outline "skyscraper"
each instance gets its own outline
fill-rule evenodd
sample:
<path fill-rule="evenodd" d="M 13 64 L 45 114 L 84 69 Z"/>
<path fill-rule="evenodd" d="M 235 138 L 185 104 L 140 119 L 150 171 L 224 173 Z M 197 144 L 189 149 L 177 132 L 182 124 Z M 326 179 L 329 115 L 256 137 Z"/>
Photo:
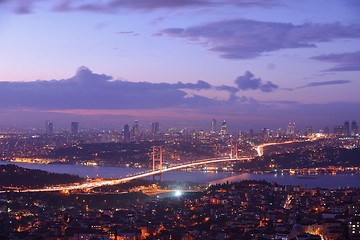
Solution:
<path fill-rule="evenodd" d="M 217 131 L 216 120 L 214 119 L 212 119 L 211 124 L 211 134 L 215 134 Z"/>
<path fill-rule="evenodd" d="M 227 124 L 225 120 L 222 122 L 221 129 L 221 134 L 223 135 L 227 133 Z"/>
<path fill-rule="evenodd" d="M 139 136 L 139 124 L 138 120 L 136 120 L 135 119 L 134 124 L 132 129 L 133 135 L 134 138 Z"/>
<path fill-rule="evenodd" d="M 350 134 L 350 126 L 349 121 L 345 121 L 344 124 L 344 134 L 345 136 L 349 136 Z"/>
<path fill-rule="evenodd" d="M 53 122 L 49 121 L 47 121 L 45 122 L 46 134 L 53 134 Z"/>
<path fill-rule="evenodd" d="M 75 135 L 76 134 L 78 133 L 79 123 L 77 122 L 71 122 L 71 134 Z"/>
<path fill-rule="evenodd" d="M 351 134 L 352 136 L 356 136 L 359 132 L 359 129 L 357 124 L 356 121 L 352 121 L 351 126 Z"/>
<path fill-rule="evenodd" d="M 159 132 L 159 123 L 158 122 L 155 122 L 151 123 L 151 131 L 153 135 L 157 135 Z"/>
<path fill-rule="evenodd" d="M 123 131 L 124 141 L 130 141 L 130 129 L 128 124 L 125 124 L 123 128 Z"/>

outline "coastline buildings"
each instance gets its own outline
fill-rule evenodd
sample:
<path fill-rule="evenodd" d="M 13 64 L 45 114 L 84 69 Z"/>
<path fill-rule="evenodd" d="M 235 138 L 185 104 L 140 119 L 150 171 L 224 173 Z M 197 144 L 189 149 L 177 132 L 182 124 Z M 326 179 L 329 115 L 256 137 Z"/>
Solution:
<path fill-rule="evenodd" d="M 350 122 L 349 121 L 345 121 L 343 125 L 336 125 L 334 128 L 334 134 L 340 136 L 357 136 L 359 133 L 359 129 L 357 124 L 356 121 L 353 120 L 350 126 Z"/>

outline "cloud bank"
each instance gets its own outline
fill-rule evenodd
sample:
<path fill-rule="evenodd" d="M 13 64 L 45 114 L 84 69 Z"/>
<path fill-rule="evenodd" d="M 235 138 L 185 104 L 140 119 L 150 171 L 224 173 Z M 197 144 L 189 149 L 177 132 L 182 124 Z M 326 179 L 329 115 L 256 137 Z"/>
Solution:
<path fill-rule="evenodd" d="M 111 13 L 128 10 L 143 11 L 150 11 L 158 9 L 177 9 L 182 8 L 205 7 L 213 7 L 226 5 L 230 5 L 247 8 L 250 7 L 270 7 L 279 5 L 277 0 L 199 0 L 106 0 L 102 1 L 94 0 L 55 0 L 51 2 L 52 10 L 65 12 L 70 11 L 81 11 L 105 13 Z M 31 14 L 33 11 L 40 2 L 45 2 L 45 0 L 20 0 L 16 1 L 12 0 L 0 0 L 0 4 L 9 4 L 11 9 L 18 14 Z"/>
<path fill-rule="evenodd" d="M 312 82 L 307 84 L 303 86 L 298 87 L 298 89 L 312 87 L 317 87 L 331 85 L 336 85 L 347 84 L 351 82 L 350 80 L 334 80 L 330 81 L 316 82 Z"/>
<path fill-rule="evenodd" d="M 187 28 L 169 28 L 161 30 L 157 35 L 162 35 L 186 39 L 190 41 L 195 42 L 208 49 L 218 54 L 223 58 L 232 59 L 249 59 L 258 57 L 266 53 L 282 49 L 301 48 L 315 48 L 317 43 L 330 42 L 339 39 L 353 39 L 360 38 L 360 25 L 343 25 L 339 23 L 320 24 L 308 23 L 297 25 L 289 23 L 266 22 L 244 19 L 229 20 L 213 22 Z"/>
<path fill-rule="evenodd" d="M 335 67 L 330 68 L 325 70 L 326 71 L 360 71 L 360 51 L 357 51 L 353 52 L 333 54 L 332 54 L 316 56 L 312 57 L 312 59 L 336 64 Z"/>
<path fill-rule="evenodd" d="M 201 81 L 186 84 L 182 83 L 173 84 L 163 83 L 157 84 L 146 82 L 130 82 L 118 80 L 113 80 L 112 77 L 102 74 L 96 74 L 85 67 L 80 67 L 75 76 L 69 79 L 57 81 L 13 82 L 0 82 L 0 107 L 14 108 L 17 107 L 47 109 L 132 109 L 163 108 L 177 106 L 195 106 L 203 102 L 207 104 L 214 104 L 212 99 L 196 96 L 189 98 L 185 98 L 186 93 L 180 89 L 184 88 L 189 89 L 201 89 L 211 87 L 208 83 Z"/>
<path fill-rule="evenodd" d="M 235 81 L 239 89 L 243 90 L 247 90 L 251 89 L 254 90 L 259 89 L 263 92 L 270 92 L 275 90 L 279 87 L 278 86 L 269 81 L 265 83 L 264 84 L 260 78 L 255 78 L 253 74 L 250 72 L 248 71 L 247 70 L 243 76 L 239 76 Z"/>
<path fill-rule="evenodd" d="M 0 82 L 0 108 L 18 108 L 57 109 L 147 109 L 177 107 L 185 107 L 194 108 L 208 106 L 210 105 L 215 106 L 226 104 L 226 100 L 221 100 L 207 96 L 203 94 L 196 94 L 203 90 L 222 91 L 226 91 L 231 95 L 232 100 L 237 98 L 236 93 L 240 91 L 253 90 L 259 90 L 263 92 L 268 92 L 276 90 L 277 86 L 270 82 L 263 83 L 261 79 L 257 78 L 249 71 L 235 80 L 237 87 L 224 85 L 218 86 L 214 86 L 201 79 L 195 83 L 186 83 L 180 82 L 171 84 L 169 83 L 131 82 L 120 80 L 115 80 L 110 76 L 103 74 L 97 74 L 85 67 L 80 67 L 74 77 L 68 79 L 45 81 L 40 80 L 32 82 Z M 191 91 L 191 96 L 187 93 Z"/>
<path fill-rule="evenodd" d="M 275 102 L 260 102 L 253 98 L 241 96 L 243 91 L 259 91 L 265 93 L 278 90 L 278 86 L 272 82 L 264 81 L 248 71 L 235 79 L 234 86 L 223 85 L 215 86 L 203 80 L 192 83 L 165 83 L 131 82 L 119 80 L 115 80 L 110 76 L 103 74 L 97 74 L 85 67 L 80 67 L 74 76 L 68 79 L 45 81 L 41 80 L 30 82 L 0 82 L 0 108 L 2 112 L 2 118 L 0 124 L 6 122 L 21 124 L 33 122 L 40 123 L 47 119 L 65 119 L 69 122 L 75 118 L 86 123 L 90 119 L 98 124 L 103 123 L 111 119 L 116 125 L 120 118 L 129 121 L 136 119 L 160 119 L 175 122 L 181 121 L 194 122 L 199 121 L 203 123 L 210 119 L 215 118 L 227 119 L 236 123 L 241 119 L 242 126 L 248 124 L 248 128 L 257 126 L 272 127 L 279 123 L 279 118 L 287 122 L 294 119 L 310 122 L 315 121 L 323 122 L 345 117 L 350 114 L 352 119 L 360 107 L 360 103 L 303 104 L 289 101 Z M 349 83 L 347 80 L 334 80 L 336 81 L 316 82 L 310 83 L 301 88 Z M 208 91 L 226 91 L 230 97 L 226 99 L 211 97 L 206 94 L 200 94 Z M 334 116 L 332 106 L 336 107 L 342 113 Z"/>

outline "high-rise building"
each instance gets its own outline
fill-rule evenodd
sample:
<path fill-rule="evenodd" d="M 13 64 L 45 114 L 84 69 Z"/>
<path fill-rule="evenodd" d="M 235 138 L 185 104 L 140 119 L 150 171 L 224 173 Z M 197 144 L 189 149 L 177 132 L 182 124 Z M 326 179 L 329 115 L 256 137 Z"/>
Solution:
<path fill-rule="evenodd" d="M 227 133 L 227 124 L 225 120 L 224 120 L 221 125 L 221 134 L 223 135 Z"/>
<path fill-rule="evenodd" d="M 125 124 L 123 128 L 123 137 L 124 141 L 130 141 L 130 129 L 128 124 Z"/>
<path fill-rule="evenodd" d="M 159 123 L 158 122 L 155 122 L 151 123 L 151 131 L 153 135 L 157 135 L 159 132 Z"/>
<path fill-rule="evenodd" d="M 351 126 L 351 134 L 352 136 L 356 136 L 359 132 L 359 129 L 357 124 L 356 121 L 352 121 Z"/>
<path fill-rule="evenodd" d="M 71 122 L 71 134 L 78 134 L 79 128 L 79 123 L 77 122 Z"/>
<path fill-rule="evenodd" d="M 139 136 L 140 132 L 139 131 L 139 124 L 138 120 L 135 120 L 134 123 L 132 130 L 132 133 L 134 138 Z"/>
<path fill-rule="evenodd" d="M 288 124 L 287 131 L 287 136 L 294 136 L 296 132 L 295 125 L 296 127 L 295 122 L 291 122 Z"/>
<path fill-rule="evenodd" d="M 53 122 L 49 121 L 46 121 L 45 124 L 46 134 L 53 134 Z"/>
<path fill-rule="evenodd" d="M 342 133 L 346 136 L 349 136 L 350 134 L 350 125 L 349 121 L 345 121 L 344 124 L 344 133 Z"/>
<path fill-rule="evenodd" d="M 212 119 L 211 124 L 211 134 L 215 134 L 217 131 L 216 120 L 214 119 Z"/>

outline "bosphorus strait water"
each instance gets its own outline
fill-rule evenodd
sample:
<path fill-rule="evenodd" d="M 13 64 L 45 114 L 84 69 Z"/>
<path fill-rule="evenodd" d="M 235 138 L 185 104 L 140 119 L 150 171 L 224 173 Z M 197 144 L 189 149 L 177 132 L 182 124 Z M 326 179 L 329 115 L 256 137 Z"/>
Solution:
<path fill-rule="evenodd" d="M 326 174 L 322 174 L 318 175 L 314 178 L 300 178 L 296 175 L 282 174 L 265 174 L 245 173 L 223 172 L 209 172 L 187 171 L 172 171 L 163 173 L 162 178 L 165 181 L 190 182 L 216 184 L 214 183 L 236 182 L 244 180 L 264 180 L 270 182 L 275 182 L 281 185 L 301 185 L 310 188 L 317 188 L 315 187 L 335 189 L 338 188 L 355 187 L 360 188 L 360 174 L 343 173 L 334 175 Z M 129 174 L 132 174 L 148 170 L 149 169 L 130 168 L 103 166 L 87 166 L 79 165 L 57 164 L 40 164 L 18 163 L 10 163 L 22 167 L 32 169 L 37 169 L 57 173 L 65 173 L 86 177 L 94 178 L 98 177 L 105 178 L 119 178 L 124 177 Z M 0 164 L 10 164 L 7 162 L 0 162 Z"/>

